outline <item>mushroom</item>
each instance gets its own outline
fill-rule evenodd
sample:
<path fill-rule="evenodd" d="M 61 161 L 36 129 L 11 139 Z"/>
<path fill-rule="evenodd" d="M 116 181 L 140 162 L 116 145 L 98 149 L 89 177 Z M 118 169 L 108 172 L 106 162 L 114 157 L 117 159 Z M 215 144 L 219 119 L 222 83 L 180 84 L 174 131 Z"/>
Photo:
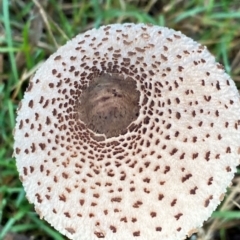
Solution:
<path fill-rule="evenodd" d="M 205 47 L 179 32 L 163 27 L 141 24 L 114 24 L 90 30 L 77 36 L 59 49 L 41 66 L 31 81 L 17 112 L 14 151 L 18 171 L 29 201 L 33 203 L 38 214 L 64 235 L 71 239 L 150 239 L 181 240 L 201 226 L 216 208 L 232 179 L 239 163 L 240 143 L 240 108 L 239 95 L 233 81 Z"/>

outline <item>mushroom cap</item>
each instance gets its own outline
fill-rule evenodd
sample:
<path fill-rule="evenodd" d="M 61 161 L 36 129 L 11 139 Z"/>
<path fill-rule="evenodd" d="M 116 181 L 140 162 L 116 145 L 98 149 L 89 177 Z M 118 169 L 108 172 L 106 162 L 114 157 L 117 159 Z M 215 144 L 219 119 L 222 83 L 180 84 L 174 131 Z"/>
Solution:
<path fill-rule="evenodd" d="M 141 24 L 114 24 L 90 30 L 77 36 L 59 49 L 41 66 L 31 81 L 17 112 L 14 151 L 18 171 L 29 201 L 34 204 L 38 214 L 64 235 L 71 239 L 149 239 L 182 240 L 203 224 L 216 208 L 232 179 L 239 163 L 240 141 L 240 105 L 238 92 L 233 81 L 225 72 L 223 68 L 203 46 L 179 32 L 163 27 Z M 93 81 L 97 81 L 104 74 L 111 76 L 119 75 L 122 81 L 135 81 L 139 112 L 122 133 L 107 136 L 92 129 L 80 117 L 78 107 L 85 92 Z"/>

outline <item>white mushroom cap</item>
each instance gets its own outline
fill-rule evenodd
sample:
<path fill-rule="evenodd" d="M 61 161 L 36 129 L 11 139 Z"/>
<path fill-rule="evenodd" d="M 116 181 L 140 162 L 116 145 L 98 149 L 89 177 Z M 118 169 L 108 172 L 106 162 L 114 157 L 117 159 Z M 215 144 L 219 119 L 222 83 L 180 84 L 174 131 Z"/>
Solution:
<path fill-rule="evenodd" d="M 140 24 L 115 24 L 91 30 L 79 35 L 62 47 L 45 62 L 31 81 L 18 110 L 14 150 L 18 170 L 29 201 L 34 204 L 37 212 L 56 229 L 71 239 L 91 240 L 101 238 L 110 240 L 119 239 L 149 239 L 182 240 L 195 229 L 202 226 L 216 208 L 232 179 L 239 163 L 240 135 L 240 105 L 238 92 L 232 80 L 224 71 L 207 49 L 179 32 L 163 27 Z M 115 78 L 124 84 L 115 82 L 123 96 L 120 105 L 118 101 L 108 100 L 106 105 L 99 103 L 101 94 L 97 91 L 91 92 L 91 88 L 104 76 L 108 79 Z M 126 115 L 131 121 L 122 126 L 114 125 L 118 131 L 105 134 L 107 128 L 97 117 L 109 114 L 108 107 L 117 109 L 117 118 L 124 119 L 128 104 L 132 107 L 135 103 L 134 118 L 129 111 Z M 103 94 L 107 99 L 113 95 L 107 89 Z M 93 126 L 87 122 L 90 117 L 94 118 Z M 128 82 L 133 95 L 126 91 Z M 88 92 L 92 97 L 87 101 Z M 108 122 L 109 128 L 113 126 Z"/>

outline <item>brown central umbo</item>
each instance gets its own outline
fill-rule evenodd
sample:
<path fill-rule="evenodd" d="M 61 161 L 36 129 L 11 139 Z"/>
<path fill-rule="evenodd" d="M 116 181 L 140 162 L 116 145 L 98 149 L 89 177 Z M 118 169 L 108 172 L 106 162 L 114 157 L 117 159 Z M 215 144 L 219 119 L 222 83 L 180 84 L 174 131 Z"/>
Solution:
<path fill-rule="evenodd" d="M 80 97 L 79 105 L 78 109 L 79 119 L 84 122 L 89 129 L 96 133 L 100 134 L 104 134 L 108 138 L 117 136 L 126 132 L 128 125 L 138 117 L 140 107 L 139 106 L 139 98 L 140 94 L 137 90 L 136 83 L 133 79 L 129 77 L 125 78 L 123 76 L 116 74 L 104 74 L 97 77 L 90 82 L 88 87 L 83 91 Z"/>

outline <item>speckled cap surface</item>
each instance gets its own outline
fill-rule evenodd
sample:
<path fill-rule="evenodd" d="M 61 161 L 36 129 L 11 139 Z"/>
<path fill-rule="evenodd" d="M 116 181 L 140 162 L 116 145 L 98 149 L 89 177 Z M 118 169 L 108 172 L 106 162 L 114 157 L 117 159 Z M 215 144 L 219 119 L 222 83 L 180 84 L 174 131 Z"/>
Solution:
<path fill-rule="evenodd" d="M 14 151 L 18 171 L 29 201 L 34 204 L 37 213 L 61 233 L 71 239 L 80 240 L 95 240 L 101 238 L 108 240 L 124 240 L 128 239 L 151 240 L 182 240 L 191 234 L 207 220 L 220 202 L 236 171 L 236 167 L 239 163 L 240 141 L 240 105 L 238 92 L 233 81 L 206 48 L 179 32 L 163 27 L 140 24 L 113 24 L 88 31 L 75 37 L 51 56 L 39 69 L 31 81 L 17 112 Z M 109 105 L 115 112 L 111 116 L 131 120 L 121 127 L 126 131 L 113 132 L 120 122 L 110 121 L 111 134 L 104 134 L 107 128 L 103 118 L 100 126 L 99 120 L 107 111 Z M 114 87 L 107 85 L 109 90 L 105 91 L 103 86 L 111 76 L 115 79 L 113 83 Z M 99 80 L 103 94 L 100 99 L 96 88 Z M 128 105 L 132 106 L 134 114 L 132 119 L 126 109 Z M 124 92 L 120 87 L 132 89 Z M 84 119 L 83 114 L 89 114 Z M 134 96 L 129 92 L 136 92 Z M 89 106 L 90 110 L 84 107 Z"/>

